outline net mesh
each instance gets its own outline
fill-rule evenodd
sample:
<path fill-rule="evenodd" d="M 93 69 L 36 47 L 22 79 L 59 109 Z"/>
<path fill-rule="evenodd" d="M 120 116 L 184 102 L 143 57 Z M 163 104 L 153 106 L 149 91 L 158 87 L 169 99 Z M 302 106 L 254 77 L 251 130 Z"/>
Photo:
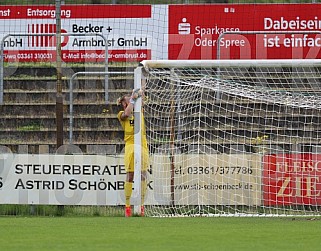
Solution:
<path fill-rule="evenodd" d="M 319 92 L 321 68 L 315 65 L 309 66 L 294 65 L 290 67 L 279 63 L 277 67 L 256 65 L 253 61 L 253 66 L 235 65 L 231 67 L 212 67 L 146 68 L 147 76 L 144 109 L 152 162 L 151 169 L 153 189 L 153 195 L 150 199 L 149 215 L 292 215 L 319 214 L 320 192 L 319 176 L 321 170 L 318 163 L 321 158 L 319 154 L 320 124 L 320 101 Z"/>

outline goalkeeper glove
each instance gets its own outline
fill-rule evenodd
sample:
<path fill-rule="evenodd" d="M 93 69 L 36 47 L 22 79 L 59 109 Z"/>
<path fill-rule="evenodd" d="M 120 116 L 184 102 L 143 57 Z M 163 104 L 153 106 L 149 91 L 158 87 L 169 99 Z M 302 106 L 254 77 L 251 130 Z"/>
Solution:
<path fill-rule="evenodd" d="M 136 99 L 142 96 L 142 92 L 138 87 L 137 89 L 133 89 L 131 98 L 135 100 L 136 102 Z"/>
<path fill-rule="evenodd" d="M 142 96 L 142 92 L 138 87 L 137 89 L 133 89 L 131 97 L 129 102 L 134 105 L 137 99 L 141 97 Z"/>
<path fill-rule="evenodd" d="M 136 100 L 131 97 L 129 101 L 130 104 L 134 105 Z"/>

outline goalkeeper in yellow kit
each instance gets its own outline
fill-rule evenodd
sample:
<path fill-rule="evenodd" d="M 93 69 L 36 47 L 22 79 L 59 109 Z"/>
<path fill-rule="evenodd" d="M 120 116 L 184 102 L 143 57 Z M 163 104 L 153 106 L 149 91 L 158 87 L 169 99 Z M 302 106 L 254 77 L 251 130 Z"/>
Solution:
<path fill-rule="evenodd" d="M 131 214 L 131 205 L 130 201 L 132 194 L 134 175 L 134 151 L 135 147 L 134 142 L 134 117 L 133 113 L 134 105 L 137 99 L 137 98 L 141 97 L 141 90 L 135 89 L 131 95 L 126 95 L 118 99 L 118 104 L 122 106 L 123 110 L 119 112 L 117 116 L 124 131 L 125 151 L 125 157 L 124 161 L 126 173 L 126 178 L 124 190 L 125 190 L 125 216 L 130 218 Z M 149 156 L 146 137 L 146 133 L 143 114 L 142 117 L 142 141 L 141 139 L 142 147 L 142 156 L 141 161 L 142 165 L 141 172 L 141 215 L 144 216 L 144 205 L 143 207 L 147 186 L 146 176 L 147 174 L 147 170 L 149 163 Z"/>

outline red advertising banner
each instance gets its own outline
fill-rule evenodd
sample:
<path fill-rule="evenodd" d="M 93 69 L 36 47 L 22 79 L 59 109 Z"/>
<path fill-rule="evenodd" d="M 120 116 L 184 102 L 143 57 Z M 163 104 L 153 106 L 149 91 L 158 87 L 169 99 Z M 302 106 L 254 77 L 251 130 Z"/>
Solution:
<path fill-rule="evenodd" d="M 321 54 L 321 4 L 316 4 L 231 4 L 227 5 L 169 5 L 169 59 L 285 59 L 320 58 Z M 231 34 L 221 35 L 227 32 Z"/>
<path fill-rule="evenodd" d="M 108 51 L 120 51 L 115 53 L 124 55 L 117 58 L 113 56 L 108 58 L 112 61 L 140 61 L 146 59 L 229 59 L 284 59 L 321 58 L 321 4 L 202 4 L 198 5 L 63 5 L 61 13 L 62 21 L 62 50 L 67 52 L 90 51 L 98 51 L 104 50 L 107 41 Z M 9 35 L 3 42 L 4 49 L 8 52 L 18 50 L 22 53 L 29 51 L 54 51 L 56 46 L 55 36 L 47 36 L 56 32 L 55 15 L 55 6 L 42 5 L 26 6 L 2 5 L 0 9 L 0 38 Z M 132 58 L 122 51 L 140 51 L 144 53 L 137 56 Z M 73 62 L 81 62 L 81 54 L 79 59 L 74 57 Z M 98 34 L 101 36 L 90 36 L 90 34 Z M 19 59 L 20 62 L 29 60 Z"/>
<path fill-rule="evenodd" d="M 18 62 L 16 61 L 25 62 L 41 62 L 56 61 L 56 50 L 49 50 L 45 51 L 41 50 L 11 50 L 9 51 L 4 51 L 4 58 L 6 62 Z M 81 50 L 77 51 L 69 50 L 63 50 L 61 57 L 64 62 L 88 62 L 92 63 L 97 62 L 105 62 L 106 55 L 104 50 Z M 112 60 L 114 62 L 135 62 L 150 59 L 151 55 L 151 50 L 145 49 L 147 50 L 108 50 L 108 60 Z"/>
<path fill-rule="evenodd" d="M 61 5 L 61 18 L 65 19 L 69 19 L 98 18 L 147 18 L 151 17 L 151 10 L 150 5 L 85 5 Z M 55 19 L 56 15 L 54 5 L 34 5 L 30 6 L 26 5 L 4 5 L 0 7 L 0 18 L 3 19 Z"/>
<path fill-rule="evenodd" d="M 263 184 L 263 195 L 264 205 L 321 205 L 321 154 L 276 154 L 272 155 L 265 155 L 263 158 L 263 174 L 262 178 Z"/>

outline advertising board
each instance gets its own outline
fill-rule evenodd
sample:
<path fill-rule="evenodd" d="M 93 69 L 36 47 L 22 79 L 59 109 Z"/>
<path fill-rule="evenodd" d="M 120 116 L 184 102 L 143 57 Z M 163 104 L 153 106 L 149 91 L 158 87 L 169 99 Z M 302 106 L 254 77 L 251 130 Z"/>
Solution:
<path fill-rule="evenodd" d="M 105 49 L 108 48 L 108 61 L 139 61 L 147 59 L 157 59 L 165 57 L 163 53 L 167 53 L 167 47 L 163 40 L 163 36 L 167 31 L 167 6 L 135 5 L 63 5 L 61 13 L 62 53 L 62 61 L 67 62 L 105 62 Z M 55 6 L 51 5 L 45 6 L 39 6 L 0 6 L 0 33 L 3 38 L 7 36 L 3 42 L 5 55 L 5 60 L 11 62 L 28 62 L 41 61 L 54 62 L 56 59 L 56 35 L 50 36 L 45 34 L 56 33 L 56 25 Z M 161 23 L 166 24 L 158 27 L 158 32 L 154 32 L 153 28 Z"/>
<path fill-rule="evenodd" d="M 276 154 L 274 155 L 266 155 L 263 159 L 263 175 L 262 179 L 264 191 L 264 205 L 321 205 L 321 154 Z"/>
<path fill-rule="evenodd" d="M 105 62 L 105 49 L 108 48 L 108 60 L 125 62 L 140 61 L 148 59 L 283 59 L 321 58 L 321 20 L 320 16 L 321 8 L 320 4 L 199 4 L 197 5 L 63 5 L 61 15 L 62 31 L 62 61 L 67 62 Z M 5 60 L 11 62 L 45 61 L 54 62 L 56 58 L 56 37 L 40 34 L 56 33 L 55 7 L 50 5 L 46 6 L 4 6 L 0 6 L 0 33 L 2 37 L 12 34 L 4 40 Z M 17 34 L 31 34 L 28 36 L 21 36 Z M 99 36 L 93 36 L 88 34 L 99 34 Z"/>
<path fill-rule="evenodd" d="M 40 204 L 63 205 L 125 205 L 124 188 L 126 174 L 122 155 L 112 156 L 86 155 L 56 155 L 0 154 L 0 204 Z M 174 205 L 261 205 L 261 182 L 260 157 L 248 155 L 245 159 L 244 155 L 233 154 L 235 155 L 186 155 L 176 156 L 174 173 L 171 169 L 171 164 L 166 155 L 152 155 L 150 168 L 148 172 L 148 177 L 146 201 L 146 205 L 171 205 L 174 197 Z M 138 201 L 133 192 L 132 203 Z M 173 178 L 174 186 L 170 185 Z"/>
<path fill-rule="evenodd" d="M 320 50 L 321 46 L 321 19 L 320 15 L 321 7 L 319 4 L 231 4 L 227 5 L 169 5 L 169 59 L 265 59 L 320 58 L 321 54 Z M 254 32 L 251 34 L 246 34 L 249 32 Z"/>

